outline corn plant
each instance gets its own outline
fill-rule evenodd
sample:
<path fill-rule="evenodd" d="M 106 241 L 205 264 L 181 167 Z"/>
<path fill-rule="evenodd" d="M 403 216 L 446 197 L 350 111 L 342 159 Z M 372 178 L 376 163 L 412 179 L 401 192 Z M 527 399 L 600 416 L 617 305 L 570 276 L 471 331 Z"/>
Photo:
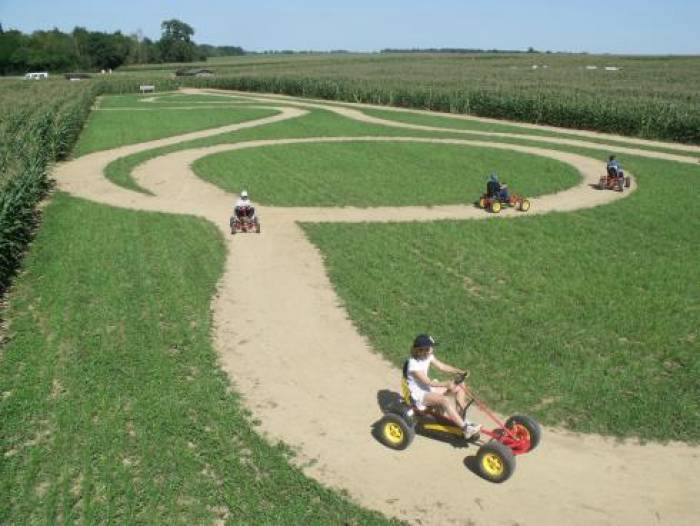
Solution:
<path fill-rule="evenodd" d="M 0 180 L 0 291 L 6 288 L 19 263 L 37 220 L 35 209 L 36 205 L 50 187 L 47 173 L 50 163 L 67 157 L 79 134 L 94 99 L 101 89 L 99 85 L 67 85 L 55 82 L 39 83 L 25 83 L 7 81 L 0 88 Z"/>

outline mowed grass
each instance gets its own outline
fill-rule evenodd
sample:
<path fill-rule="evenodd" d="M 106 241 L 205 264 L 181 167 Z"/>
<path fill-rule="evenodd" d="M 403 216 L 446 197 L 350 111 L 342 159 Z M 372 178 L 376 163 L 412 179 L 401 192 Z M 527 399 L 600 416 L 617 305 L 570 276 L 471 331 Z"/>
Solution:
<path fill-rule="evenodd" d="M 405 224 L 307 224 L 304 230 L 324 254 L 329 274 L 352 319 L 377 348 L 398 366 L 405 358 L 413 335 L 427 331 L 442 341 L 438 356 L 472 370 L 472 385 L 502 413 L 530 412 L 544 423 L 586 432 L 654 440 L 673 439 L 697 443 L 700 430 L 700 348 L 698 326 L 700 315 L 700 218 L 696 205 L 700 174 L 696 168 L 668 162 L 628 158 L 627 165 L 638 178 L 639 190 L 625 200 L 586 211 L 494 221 L 451 221 Z"/>
<path fill-rule="evenodd" d="M 217 363 L 211 344 L 211 301 L 224 259 L 223 242 L 213 226 L 197 219 L 114 209 L 58 194 L 45 212 L 44 223 L 15 285 L 5 316 L 10 322 L 0 364 L 0 524 L 217 524 L 383 524 L 381 516 L 363 510 L 290 468 L 288 449 L 263 441 Z"/>
<path fill-rule="evenodd" d="M 165 92 L 145 95 L 111 95 L 101 97 L 99 105 L 100 108 L 156 108 L 160 106 L 171 106 L 179 104 L 185 105 L 194 103 L 198 104 L 203 103 L 228 103 L 249 102 L 249 100 L 234 96 L 219 97 L 221 96 L 200 94 L 194 95 L 175 92 Z"/>
<path fill-rule="evenodd" d="M 152 149 L 120 158 L 109 164 L 106 170 L 106 177 L 116 184 L 134 190 L 144 192 L 131 177 L 131 173 L 137 165 L 149 159 L 168 153 L 189 148 L 195 148 L 225 143 L 235 143 L 250 140 L 342 136 L 368 136 L 425 137 L 430 138 L 435 137 L 465 139 L 465 137 L 453 134 L 441 134 L 384 126 L 367 124 L 342 117 L 329 111 L 321 110 L 309 110 L 309 113 L 303 116 L 260 127 L 255 127 L 175 144 L 169 146 Z M 487 136 L 475 136 L 475 140 L 488 140 Z M 542 144 L 534 144 L 541 148 Z M 480 181 L 479 189 L 483 186 Z"/>
<path fill-rule="evenodd" d="M 484 189 L 489 174 L 495 171 L 508 182 L 512 190 L 530 196 L 553 192 L 576 184 L 580 176 L 572 166 L 551 159 L 507 151 L 458 145 L 394 142 L 360 142 L 349 143 L 314 143 L 271 146 L 221 153 L 202 158 L 193 164 L 194 171 L 204 179 L 234 193 L 245 187 L 260 204 L 283 206 L 389 206 L 473 203 Z"/>
<path fill-rule="evenodd" d="M 167 137 L 184 133 L 222 126 L 275 115 L 277 111 L 269 109 L 233 107 L 227 108 L 204 108 L 196 110 L 177 109 L 173 110 L 149 111 L 136 110 L 132 111 L 93 111 L 74 151 L 74 156 L 78 157 L 95 151 Z"/>

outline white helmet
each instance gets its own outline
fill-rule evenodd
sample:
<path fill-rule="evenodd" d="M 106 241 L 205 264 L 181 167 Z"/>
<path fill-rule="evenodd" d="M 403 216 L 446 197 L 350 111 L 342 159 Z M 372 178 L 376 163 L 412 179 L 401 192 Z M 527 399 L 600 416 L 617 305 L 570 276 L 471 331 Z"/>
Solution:
<path fill-rule="evenodd" d="M 246 200 L 248 199 L 248 192 L 246 190 L 242 190 L 240 194 L 241 199 Z"/>

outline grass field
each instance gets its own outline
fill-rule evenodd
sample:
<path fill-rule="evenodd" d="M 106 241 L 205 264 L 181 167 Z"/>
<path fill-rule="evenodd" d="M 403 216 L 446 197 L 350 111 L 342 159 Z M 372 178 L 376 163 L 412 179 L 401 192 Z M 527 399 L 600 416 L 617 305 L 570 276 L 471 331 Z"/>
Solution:
<path fill-rule="evenodd" d="M 255 424 L 217 364 L 212 346 L 210 301 L 222 268 L 224 245 L 212 225 L 190 218 L 117 210 L 58 194 L 45 211 L 44 223 L 14 287 L 5 316 L 9 321 L 8 340 L 0 354 L 0 523 L 207 523 L 219 520 L 237 524 L 372 524 L 386 521 L 304 477 L 288 464 L 291 453 L 282 445 L 269 444 L 256 433 Z M 304 224 L 308 237 L 322 251 L 332 280 L 354 323 L 378 351 L 399 366 L 415 333 L 429 331 L 444 343 L 439 352 L 446 360 L 472 368 L 474 385 L 500 411 L 530 412 L 544 423 L 623 437 L 696 442 L 700 425 L 700 364 L 697 322 L 700 305 L 700 217 L 695 206 L 699 173 L 696 166 L 624 155 L 620 160 L 638 179 L 639 189 L 627 199 L 586 211 L 507 220 L 368 225 Z M 486 175 L 495 168 L 520 192 L 537 194 L 576 184 L 573 169 L 553 161 L 508 152 L 437 145 L 360 143 L 280 146 L 214 155 L 195 164 L 202 175 L 225 188 L 236 190 L 245 183 L 256 201 L 280 205 L 356 205 L 437 204 L 472 201 L 482 189 Z M 274 112 L 242 106 L 217 110 L 105 111 L 92 113 L 76 153 L 261 117 Z M 132 188 L 131 169 L 146 159 L 183 148 L 256 139 L 367 135 L 465 138 L 450 131 L 430 133 L 364 124 L 316 109 L 305 117 L 148 151 L 120 159 L 108 167 L 109 178 Z M 147 106 L 132 96 L 103 98 L 101 107 L 132 108 Z M 156 105 L 208 103 L 210 96 L 171 96 Z M 545 145 L 603 159 L 609 151 Z M 391 118 L 409 121 L 413 116 L 392 113 Z M 528 145 L 527 138 L 503 141 Z"/>
<path fill-rule="evenodd" d="M 94 111 L 89 118 L 88 125 L 77 143 L 74 154 L 78 156 L 114 147 L 168 137 L 173 135 L 262 118 L 276 114 L 276 111 L 256 108 L 237 108 L 203 108 L 195 111 L 182 109 L 162 110 L 168 111 L 167 118 L 155 108 L 151 111 Z M 148 109 L 148 105 L 142 103 L 139 107 Z"/>
<path fill-rule="evenodd" d="M 448 362 L 463 364 L 473 370 L 473 384 L 503 411 L 528 411 L 545 423 L 582 431 L 659 440 L 674 439 L 696 442 L 700 426 L 700 399 L 697 318 L 700 307 L 700 270 L 692 262 L 699 259 L 700 215 L 692 210 L 699 173 L 678 164 L 630 158 L 628 165 L 638 177 L 640 189 L 623 202 L 587 211 L 495 222 L 443 222 L 410 225 L 305 225 L 306 232 L 324 254 L 334 284 L 357 325 L 381 351 L 399 366 L 414 333 L 427 330 L 445 343 L 440 351 Z M 680 225 L 676 210 L 687 211 Z M 419 247 L 430 246 L 430 258 Z M 671 208 L 658 203 L 675 203 Z"/>
<path fill-rule="evenodd" d="M 414 226 L 400 225 L 386 226 L 314 225 L 306 229 L 328 258 L 332 276 L 353 317 L 378 348 L 398 362 L 405 351 L 400 338 L 417 326 L 458 342 L 448 356 L 455 361 L 474 361 L 473 368 L 489 378 L 475 380 L 505 410 L 528 409 L 547 423 L 607 434 L 693 441 L 700 424 L 697 386 L 693 380 L 699 368 L 692 314 L 698 307 L 698 272 L 686 263 L 700 255 L 687 250 L 696 245 L 700 216 L 692 211 L 693 189 L 697 183 L 697 169 L 673 163 L 622 156 L 624 164 L 640 178 L 641 190 L 623 203 L 586 212 L 527 219 L 514 225 L 448 223 Z M 200 175 L 234 192 L 244 184 L 265 202 L 277 205 L 362 204 L 356 188 L 366 188 L 365 173 L 375 174 L 374 195 L 365 197 L 365 204 L 398 204 L 423 199 L 424 188 L 400 184 L 395 172 L 405 173 L 420 186 L 424 159 L 445 161 L 444 174 L 459 172 L 456 181 L 442 180 L 430 192 L 435 198 L 419 204 L 450 203 L 470 182 L 480 189 L 482 168 L 476 168 L 473 182 L 465 174 L 475 162 L 469 149 L 422 145 L 314 145 L 283 146 L 213 155 L 194 164 Z M 412 265 L 403 250 L 429 238 L 435 257 Z M 511 377 L 514 369 L 523 371 L 503 392 L 491 387 L 491 360 L 504 365 L 497 378 Z M 669 201 L 687 211 L 682 230 L 674 229 L 676 208 L 657 205 Z M 554 145 L 550 147 L 604 158 L 605 152 Z M 423 287 L 432 300 L 421 310 L 413 299 Z M 335 117 L 317 113 L 306 118 L 332 121 Z M 375 261 L 370 273 L 360 261 Z M 457 253 L 441 250 L 445 247 L 459 247 Z M 326 123 L 325 132 L 341 130 Z M 428 279 L 444 272 L 435 284 Z M 498 276 L 491 282 L 488 268 Z M 679 325 L 678 313 L 687 313 Z M 483 151 L 488 164 L 495 161 Z M 322 130 L 307 130 L 312 137 Z M 389 301 L 387 290 L 397 295 Z M 435 152 L 449 151 L 447 158 Z"/>
<path fill-rule="evenodd" d="M 417 143 L 358 143 L 347 144 L 317 144 L 283 145 L 222 153 L 206 157 L 194 163 L 193 168 L 198 175 L 234 193 L 245 187 L 262 204 L 281 206 L 394 206 L 472 203 L 478 200 L 489 173 L 496 172 L 507 179 L 511 187 L 528 196 L 550 193 L 576 184 L 579 178 L 577 171 L 569 165 L 549 159 L 511 152 L 458 146 Z"/>
<path fill-rule="evenodd" d="M 10 321 L 9 340 L 0 356 L 1 416 L 0 515 L 1 524 L 110 523 L 135 524 L 204 524 L 227 519 L 238 524 L 384 524 L 380 516 L 360 509 L 289 467 L 286 448 L 263 441 L 219 368 L 210 342 L 211 324 L 210 301 L 222 268 L 224 249 L 213 225 L 190 218 L 125 211 L 92 204 L 58 194 L 45 212 L 44 224 L 16 284 L 6 316 Z"/>
<path fill-rule="evenodd" d="M 100 108 L 138 108 L 142 109 L 157 108 L 164 106 L 171 107 L 179 104 L 186 105 L 205 103 L 205 105 L 220 104 L 225 105 L 245 101 L 245 99 L 234 97 L 228 97 L 224 98 L 207 95 L 190 95 L 174 92 L 169 92 L 165 93 L 158 93 L 146 95 L 114 95 L 103 97 L 100 101 Z"/>
<path fill-rule="evenodd" d="M 234 143 L 248 140 L 335 136 L 393 136 L 434 137 L 435 133 L 428 133 L 411 130 L 403 130 L 391 127 L 369 125 L 341 118 L 331 112 L 323 110 L 314 110 L 302 117 L 259 128 L 239 131 L 181 143 L 171 146 L 146 151 L 118 159 L 107 167 L 107 177 L 115 183 L 131 189 L 140 190 L 130 175 L 133 168 L 140 163 L 148 159 L 170 152 L 187 148 L 201 147 L 224 143 Z M 457 139 L 462 137 L 454 135 Z"/>
<path fill-rule="evenodd" d="M 699 389 L 694 379 L 699 371 L 695 323 L 698 306 L 700 274 L 689 262 L 697 258 L 699 215 L 692 210 L 693 194 L 699 172 L 693 167 L 625 155 L 622 162 L 638 177 L 642 189 L 623 203 L 585 212 L 527 219 L 514 225 L 448 223 L 414 226 L 307 225 L 311 238 L 327 256 L 332 278 L 351 315 L 378 348 L 399 363 L 405 351 L 400 336 L 425 329 L 458 343 L 447 354 L 454 361 L 471 363 L 488 378 L 474 380 L 505 410 L 534 411 L 543 422 L 619 436 L 694 441 L 700 426 Z M 398 165 L 411 174 L 413 158 L 404 146 L 396 147 L 396 156 L 382 150 L 376 157 L 357 145 L 297 145 L 213 155 L 194 164 L 201 175 L 234 192 L 242 183 L 253 189 L 258 180 L 264 185 L 253 193 L 277 205 L 304 204 L 298 196 L 316 192 L 312 202 L 334 204 L 357 204 L 355 185 L 365 189 L 364 173 L 383 174 L 377 180 L 387 185 L 387 194 L 378 193 L 372 204 L 395 204 L 403 192 L 414 198 L 423 193 L 419 188 L 392 183 L 392 170 Z M 435 256 L 411 264 L 404 247 L 417 247 L 428 238 Z M 493 388 L 491 361 L 504 365 L 495 378 L 510 379 L 505 390 Z M 605 152 L 554 145 L 550 147 L 604 158 Z M 434 158 L 437 147 L 419 145 L 417 158 Z M 683 229 L 675 229 L 677 209 L 686 210 Z M 362 169 L 358 164 L 378 161 L 387 163 L 385 168 Z M 426 289 L 431 300 L 421 309 L 415 300 Z M 441 196 L 428 204 L 452 202 L 449 197 Z M 431 193 L 438 194 L 448 183 L 442 180 Z M 337 150 L 352 150 L 344 163 Z M 373 261 L 370 272 L 361 262 Z M 512 370 L 522 370 L 512 382 Z M 351 166 L 347 173 L 336 167 Z M 333 186 L 335 178 L 345 186 Z M 673 201 L 674 207 L 658 206 Z M 338 172 L 328 176 L 328 167 Z"/>

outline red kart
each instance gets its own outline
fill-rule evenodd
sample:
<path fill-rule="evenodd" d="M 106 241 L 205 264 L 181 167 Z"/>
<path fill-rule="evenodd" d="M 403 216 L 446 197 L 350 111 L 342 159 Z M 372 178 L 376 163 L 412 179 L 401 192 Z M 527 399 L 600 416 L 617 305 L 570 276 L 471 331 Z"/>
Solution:
<path fill-rule="evenodd" d="M 602 190 L 604 189 L 622 192 L 624 188 L 629 188 L 631 183 L 630 176 L 625 176 L 622 170 L 617 171 L 611 168 L 606 175 L 600 177 L 597 188 Z"/>
<path fill-rule="evenodd" d="M 473 403 L 494 422 L 495 427 L 488 429 L 484 426 L 479 434 L 467 440 L 462 429 L 444 415 L 430 409 L 419 410 L 412 401 L 406 379 L 402 383 L 403 399 L 401 403 L 391 408 L 378 423 L 375 428 L 379 439 L 386 446 L 396 450 L 406 449 L 412 443 L 417 430 L 423 434 L 433 433 L 447 435 L 454 439 L 477 444 L 480 446 L 476 456 L 476 469 L 479 475 L 488 481 L 499 483 L 506 481 L 515 471 L 515 456 L 527 453 L 535 449 L 541 440 L 541 428 L 535 420 L 528 416 L 516 415 L 510 417 L 504 422 L 495 415 L 484 402 L 477 398 L 464 381 L 469 374 L 468 372 L 454 379 L 459 389 L 464 389 L 467 396 L 467 404 L 463 411 L 463 417 Z M 487 441 L 481 440 L 480 433 L 491 438 Z"/>
<path fill-rule="evenodd" d="M 239 232 L 253 232 L 260 233 L 261 229 L 260 224 L 256 215 L 253 207 L 246 206 L 236 207 L 236 209 L 230 219 L 230 224 L 231 234 L 233 235 Z"/>

